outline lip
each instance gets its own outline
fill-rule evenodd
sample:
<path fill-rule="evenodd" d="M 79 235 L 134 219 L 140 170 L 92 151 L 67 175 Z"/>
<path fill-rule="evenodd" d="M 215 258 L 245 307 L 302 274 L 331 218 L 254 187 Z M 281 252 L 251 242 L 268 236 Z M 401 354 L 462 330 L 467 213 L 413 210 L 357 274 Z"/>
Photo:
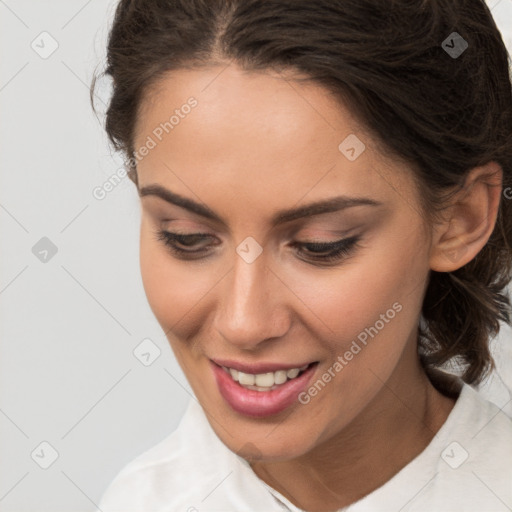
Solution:
<path fill-rule="evenodd" d="M 314 362 L 296 378 L 290 380 L 270 391 L 258 391 L 245 388 L 233 380 L 223 368 L 211 360 L 210 364 L 212 368 L 219 392 L 224 399 L 233 410 L 241 414 L 252 417 L 259 418 L 277 414 L 283 411 L 298 401 L 298 395 L 307 388 L 308 384 L 316 370 L 318 363 Z M 239 365 L 240 368 L 250 368 L 259 367 L 258 365 Z M 285 369 L 283 365 L 278 365 L 277 369 Z M 272 367 L 267 363 L 262 368 Z M 286 365 L 289 369 L 298 367 Z M 251 371 L 247 373 L 266 373 Z M 234 366 L 229 367 L 239 369 Z"/>
<path fill-rule="evenodd" d="M 311 361 L 294 364 L 290 364 L 270 362 L 266 363 L 264 362 L 249 364 L 251 363 L 238 362 L 233 360 L 221 359 L 211 359 L 215 364 L 247 373 L 254 374 L 260 374 L 270 372 L 275 372 L 281 370 L 287 370 L 295 368 L 300 368 L 313 362 Z"/>

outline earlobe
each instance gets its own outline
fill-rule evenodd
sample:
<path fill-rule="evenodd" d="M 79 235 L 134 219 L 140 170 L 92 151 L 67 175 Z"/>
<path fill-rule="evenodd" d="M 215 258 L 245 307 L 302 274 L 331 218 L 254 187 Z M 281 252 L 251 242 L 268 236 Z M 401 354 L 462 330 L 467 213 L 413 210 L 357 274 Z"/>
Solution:
<path fill-rule="evenodd" d="M 448 272 L 458 269 L 473 259 L 486 244 L 495 226 L 500 202 L 502 187 L 502 167 L 497 163 L 493 161 L 485 165 L 472 169 L 468 175 L 463 189 L 456 194 L 447 210 L 448 214 L 445 221 L 435 226 L 433 232 L 433 241 L 430 258 L 430 269 L 440 272 Z"/>

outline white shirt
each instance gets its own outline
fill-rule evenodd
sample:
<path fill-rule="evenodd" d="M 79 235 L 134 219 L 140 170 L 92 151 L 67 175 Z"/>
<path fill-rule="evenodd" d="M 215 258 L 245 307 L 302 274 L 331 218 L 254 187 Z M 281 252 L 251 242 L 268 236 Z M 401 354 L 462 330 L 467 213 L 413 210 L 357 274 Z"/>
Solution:
<path fill-rule="evenodd" d="M 360 500 L 340 510 L 351 512 L 508 512 L 512 509 L 512 420 L 495 405 L 481 397 L 472 386 L 464 384 L 455 405 L 444 424 L 430 443 L 421 453 L 386 483 Z M 263 512 L 302 511 L 257 476 L 246 461 L 227 448 L 213 431 L 201 407 L 195 400 L 191 401 L 177 429 L 165 439 L 136 458 L 122 469 L 105 492 L 99 508 L 104 512 Z"/>

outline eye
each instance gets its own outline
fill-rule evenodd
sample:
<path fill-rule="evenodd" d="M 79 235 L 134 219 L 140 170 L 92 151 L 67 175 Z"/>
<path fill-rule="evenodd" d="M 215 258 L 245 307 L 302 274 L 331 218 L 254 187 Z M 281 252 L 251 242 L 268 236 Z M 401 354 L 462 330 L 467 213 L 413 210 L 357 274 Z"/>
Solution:
<path fill-rule="evenodd" d="M 351 237 L 327 243 L 313 242 L 294 242 L 290 245 L 295 248 L 297 252 L 303 260 L 309 260 L 318 263 L 330 263 L 338 261 L 349 255 L 356 247 L 361 237 L 356 235 Z M 197 259 L 203 257 L 211 244 L 202 242 L 207 242 L 215 239 L 214 236 L 204 233 L 183 234 L 161 230 L 156 232 L 156 239 L 162 242 L 169 247 L 175 256 L 181 259 Z"/>
<path fill-rule="evenodd" d="M 198 249 L 191 250 L 190 248 L 197 247 L 199 242 L 215 238 L 211 235 L 202 233 L 186 234 L 175 233 L 162 230 L 156 232 L 156 237 L 158 241 L 162 241 L 175 255 L 184 259 L 191 259 L 203 253 L 207 250 L 207 245 Z"/>
<path fill-rule="evenodd" d="M 361 237 L 355 234 L 354 236 L 332 242 L 326 243 L 314 242 L 316 243 L 295 242 L 291 245 L 298 249 L 297 252 L 306 259 L 315 260 L 321 263 L 329 263 L 337 261 L 349 255 L 356 247 Z"/>

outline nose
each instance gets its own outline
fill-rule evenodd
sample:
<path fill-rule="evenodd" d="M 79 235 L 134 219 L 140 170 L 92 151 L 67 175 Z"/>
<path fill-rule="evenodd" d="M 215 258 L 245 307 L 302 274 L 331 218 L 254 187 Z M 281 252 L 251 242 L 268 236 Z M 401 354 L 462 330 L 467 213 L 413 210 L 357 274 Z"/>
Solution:
<path fill-rule="evenodd" d="M 266 264 L 263 254 L 250 264 L 235 253 L 234 266 L 223 281 L 223 285 L 220 289 L 220 296 L 215 314 L 214 326 L 225 341 L 244 350 L 258 350 L 263 342 L 281 337 L 288 331 L 290 323 L 290 313 L 285 302 L 286 288 L 282 282 Z"/>

